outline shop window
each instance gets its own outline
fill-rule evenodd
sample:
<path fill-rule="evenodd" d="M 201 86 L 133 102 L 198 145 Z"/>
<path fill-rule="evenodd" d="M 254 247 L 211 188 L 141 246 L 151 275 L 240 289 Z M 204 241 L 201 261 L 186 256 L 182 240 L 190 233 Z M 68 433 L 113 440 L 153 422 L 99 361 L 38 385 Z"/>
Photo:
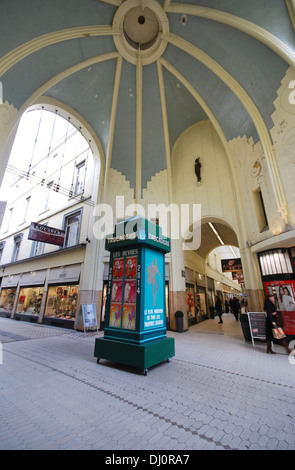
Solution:
<path fill-rule="evenodd" d="M 16 309 L 16 313 L 20 313 L 22 314 L 38 316 L 40 312 L 41 305 L 44 289 L 43 287 L 27 287 L 25 288 L 21 288 L 20 290 L 17 307 Z"/>
<path fill-rule="evenodd" d="M 45 311 L 45 316 L 51 318 L 67 320 L 74 320 L 76 312 L 77 304 L 78 291 L 79 287 L 78 285 L 69 285 L 65 286 L 49 286 L 47 300 Z"/>
<path fill-rule="evenodd" d="M 16 288 L 12 288 L 8 289 L 2 289 L 1 295 L 0 298 L 0 311 L 2 312 L 6 312 L 11 313 L 13 308 L 14 303 L 16 294 Z"/>
<path fill-rule="evenodd" d="M 77 212 L 71 214 L 65 217 L 65 247 L 69 247 L 77 245 L 79 241 L 80 230 L 81 218 L 81 211 L 77 211 Z"/>
<path fill-rule="evenodd" d="M 293 271 L 288 251 L 285 249 L 279 249 L 275 250 L 269 250 L 265 252 L 259 254 L 259 258 L 262 275 L 265 276 L 283 274 L 292 274 Z"/>
<path fill-rule="evenodd" d="M 104 329 L 105 321 L 106 306 L 107 298 L 107 292 L 108 282 L 106 281 L 104 281 L 103 288 L 102 305 L 101 314 L 100 329 Z"/>
<path fill-rule="evenodd" d="M 186 283 L 187 306 L 187 313 L 188 323 L 190 327 L 192 324 L 196 323 L 195 312 L 194 292 L 194 286 Z"/>
<path fill-rule="evenodd" d="M 261 232 L 268 229 L 268 222 L 265 207 L 263 198 L 262 193 L 260 188 L 257 189 L 257 190 L 253 192 L 253 196 L 256 213 L 259 230 Z"/>

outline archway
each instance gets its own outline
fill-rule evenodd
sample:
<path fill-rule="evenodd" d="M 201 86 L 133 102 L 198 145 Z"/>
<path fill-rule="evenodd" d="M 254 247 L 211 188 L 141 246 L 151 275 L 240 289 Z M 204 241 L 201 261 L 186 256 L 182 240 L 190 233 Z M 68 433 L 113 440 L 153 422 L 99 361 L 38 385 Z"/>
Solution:
<path fill-rule="evenodd" d="M 199 244 L 198 248 L 190 250 L 184 249 L 185 283 L 187 306 L 188 326 L 201 322 L 207 319 L 214 319 L 214 311 L 217 295 L 220 299 L 222 304 L 223 312 L 226 312 L 225 303 L 236 297 L 242 302 L 244 290 L 241 281 L 242 277 L 239 246 L 237 234 L 228 222 L 221 218 L 207 216 L 202 218 L 198 227 L 196 223 L 191 225 L 189 232 L 193 238 L 198 236 L 193 232 L 199 230 Z M 223 260 L 230 261 L 230 266 L 234 268 L 224 268 L 222 261 Z M 228 316 L 228 319 L 235 321 L 234 316 Z M 210 327 L 213 323 L 208 322 L 206 328 Z M 235 273 L 237 268 L 239 273 Z M 236 329 L 236 324 L 232 326 Z M 227 327 L 230 326 L 228 322 Z"/>

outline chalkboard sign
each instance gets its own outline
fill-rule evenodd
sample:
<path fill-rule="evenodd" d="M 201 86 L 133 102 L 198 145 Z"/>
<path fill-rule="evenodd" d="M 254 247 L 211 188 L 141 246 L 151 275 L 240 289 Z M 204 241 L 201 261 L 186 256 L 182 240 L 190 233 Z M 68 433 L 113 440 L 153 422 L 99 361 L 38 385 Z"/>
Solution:
<path fill-rule="evenodd" d="M 266 339 L 266 335 L 265 324 L 266 313 L 264 312 L 248 312 L 249 323 L 252 340 L 252 344 L 254 345 L 254 339 Z"/>

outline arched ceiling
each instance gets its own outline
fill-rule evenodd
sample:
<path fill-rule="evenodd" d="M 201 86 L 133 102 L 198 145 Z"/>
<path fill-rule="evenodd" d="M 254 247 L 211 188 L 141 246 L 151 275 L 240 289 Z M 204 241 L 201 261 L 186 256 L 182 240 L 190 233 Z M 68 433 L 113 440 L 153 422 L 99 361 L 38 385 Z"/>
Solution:
<path fill-rule="evenodd" d="M 214 221 L 212 224 L 218 235 L 219 235 L 220 239 L 216 235 L 211 227 L 208 222 L 202 223 L 201 228 L 201 242 L 200 246 L 196 251 L 198 255 L 205 259 L 213 249 L 223 246 L 234 246 L 238 247 L 239 245 L 237 237 L 233 229 L 227 225 L 223 224 L 224 223 Z M 221 238 L 223 244 L 220 240 Z"/>
<path fill-rule="evenodd" d="M 154 174 L 166 168 L 173 145 L 183 131 L 200 120 L 214 118 L 227 140 L 244 135 L 258 141 L 262 128 L 268 133 L 273 125 L 271 117 L 274 110 L 273 103 L 287 68 L 295 63 L 295 36 L 285 0 L 159 0 L 9 0 L 0 0 L 0 77 L 3 87 L 3 99 L 23 110 L 40 97 L 56 99 L 75 110 L 91 125 L 101 142 L 105 155 L 107 168 L 111 167 L 125 175 L 138 198 Z"/>

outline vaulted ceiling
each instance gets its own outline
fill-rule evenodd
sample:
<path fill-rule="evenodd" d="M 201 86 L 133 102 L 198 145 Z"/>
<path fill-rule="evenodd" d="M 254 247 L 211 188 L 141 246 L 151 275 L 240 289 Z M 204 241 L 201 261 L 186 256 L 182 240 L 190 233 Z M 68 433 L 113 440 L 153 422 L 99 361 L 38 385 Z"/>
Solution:
<path fill-rule="evenodd" d="M 0 78 L 3 88 L 3 99 L 22 111 L 44 96 L 64 103 L 85 119 L 93 129 L 101 143 L 107 165 L 124 174 L 137 195 L 141 193 L 153 175 L 166 168 L 174 144 L 183 131 L 200 120 L 209 119 L 220 126 L 227 140 L 244 135 L 258 141 L 262 128 L 268 132 L 272 127 L 273 102 L 287 68 L 295 63 L 295 36 L 287 5 L 293 3 L 282 0 L 165 0 L 0 0 Z"/>

